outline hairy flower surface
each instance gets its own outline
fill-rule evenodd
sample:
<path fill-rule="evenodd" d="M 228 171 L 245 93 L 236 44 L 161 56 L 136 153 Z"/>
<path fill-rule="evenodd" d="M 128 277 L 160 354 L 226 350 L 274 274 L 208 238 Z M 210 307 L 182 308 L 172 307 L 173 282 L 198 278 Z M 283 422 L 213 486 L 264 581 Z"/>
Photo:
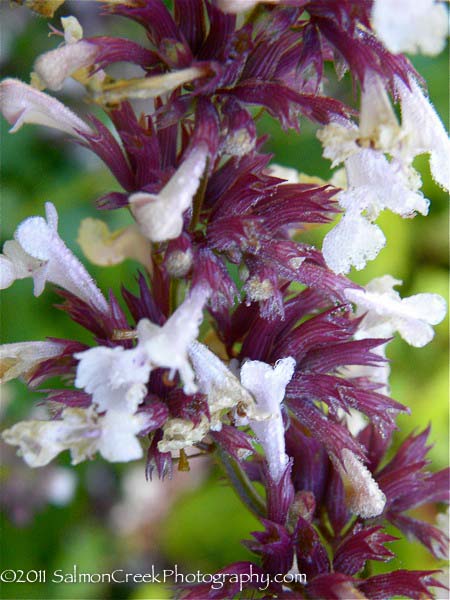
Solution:
<path fill-rule="evenodd" d="M 84 267 L 66 246 L 57 233 L 58 217 L 54 204 L 47 202 L 45 207 L 46 211 L 46 220 L 41 217 L 30 217 L 20 224 L 15 233 L 15 240 L 6 242 L 0 259 L 2 267 L 2 288 L 9 287 L 15 280 L 32 276 L 34 283 L 34 293 L 37 297 L 43 292 L 46 282 L 51 282 L 74 294 L 89 304 L 103 311 L 107 310 L 107 302 Z"/>
<path fill-rule="evenodd" d="M 388 0 L 375 0 L 372 9 L 372 20 L 374 29 L 379 37 L 390 51 L 394 53 L 404 52 L 413 53 L 419 52 L 428 55 L 437 55 L 445 48 L 445 41 L 448 34 L 448 12 L 444 4 L 431 0 L 425 0 L 419 3 L 412 0 L 400 0 L 392 3 Z"/>
<path fill-rule="evenodd" d="M 418 294 L 403 299 L 394 288 L 401 282 L 387 274 L 362 288 L 343 275 L 375 258 L 387 241 L 376 220 L 385 209 L 407 219 L 430 208 L 412 161 L 428 153 L 432 178 L 445 189 L 450 189 L 449 141 L 418 74 L 400 51 L 439 52 L 443 36 L 436 20 L 447 11 L 438 3 L 337 0 L 267 0 L 174 0 L 171 11 L 162 0 L 104 0 L 107 13 L 127 18 L 142 28 L 144 42 L 109 36 L 85 36 L 75 17 L 61 19 L 63 43 L 36 58 L 31 86 L 11 78 L 0 83 L 1 111 L 15 132 L 28 122 L 55 128 L 98 155 L 118 182 L 95 203 L 100 210 L 128 209 L 135 223 L 113 233 L 103 221 L 87 218 L 79 229 L 79 244 L 92 263 L 111 266 L 131 257 L 142 265 L 134 288 L 104 294 L 58 235 L 56 208 L 47 202 L 46 217 L 28 217 L 3 247 L 1 288 L 9 287 L 17 279 L 32 277 L 36 296 L 51 282 L 62 300 L 58 308 L 92 335 L 89 344 L 57 339 L 9 344 L 0 348 L 1 377 L 6 380 L 21 376 L 33 389 L 58 376 L 61 386 L 44 390 L 51 418 L 19 422 L 2 433 L 32 467 L 43 466 L 68 449 L 74 464 L 100 455 L 110 462 L 128 462 L 146 456 L 146 476 L 170 477 L 174 465 L 185 472 L 198 454 L 214 455 L 244 504 L 259 519 L 261 527 L 245 543 L 260 562 L 238 562 L 224 568 L 220 574 L 306 574 L 306 581 L 269 582 L 264 598 L 428 598 L 439 584 L 434 571 L 397 571 L 371 576 L 370 561 L 386 562 L 394 557 L 396 539 L 384 530 L 386 523 L 423 544 L 437 559 L 444 556 L 448 540 L 442 531 L 408 513 L 424 504 L 448 502 L 448 472 L 427 470 L 426 432 L 409 436 L 394 453 L 392 443 L 398 415 L 410 410 L 389 396 L 389 369 L 385 349 L 395 331 L 413 347 L 428 344 L 445 313 L 445 302 L 436 294 Z M 305 119 L 319 125 L 325 157 L 343 168 L 328 182 L 281 167 L 263 150 L 267 137 L 260 137 L 259 116 L 265 111 L 284 129 L 300 130 Z M 87 101 L 105 112 L 106 122 L 91 115 L 83 120 L 42 89 L 60 90 L 70 77 L 84 87 Z M 361 89 L 360 113 L 325 93 L 337 87 L 327 63 L 333 63 L 339 80 L 348 70 L 356 90 Z M 181 591 L 185 598 L 232 598 L 243 592 L 231 577 L 220 591 L 202 585 Z M 340 220 L 324 237 L 321 250 L 305 241 L 304 232 L 332 222 L 340 212 Z M 136 76 L 121 79 L 119 63 L 128 63 Z M 244 595 L 259 587 L 251 579 Z"/>
<path fill-rule="evenodd" d="M 385 244 L 385 237 L 381 230 L 374 222 L 381 211 L 387 209 L 404 217 L 410 217 L 418 212 L 424 215 L 428 213 L 428 202 L 419 190 L 421 183 L 420 177 L 411 165 L 417 154 L 430 153 L 430 166 L 433 177 L 445 189 L 450 189 L 450 168 L 448 162 L 450 142 L 437 115 L 412 75 L 406 83 L 400 78 L 396 78 L 396 91 L 400 97 L 402 121 L 399 125 L 388 97 L 384 83 L 377 73 L 367 72 L 361 97 L 360 123 L 358 128 L 347 123 L 343 125 L 337 122 L 329 124 L 317 134 L 324 145 L 324 155 L 336 165 L 344 161 L 348 188 L 339 194 L 338 201 L 345 213 L 338 225 L 324 237 L 323 252 L 326 263 L 337 273 L 348 273 L 352 265 L 361 270 L 368 260 L 373 260 Z"/>

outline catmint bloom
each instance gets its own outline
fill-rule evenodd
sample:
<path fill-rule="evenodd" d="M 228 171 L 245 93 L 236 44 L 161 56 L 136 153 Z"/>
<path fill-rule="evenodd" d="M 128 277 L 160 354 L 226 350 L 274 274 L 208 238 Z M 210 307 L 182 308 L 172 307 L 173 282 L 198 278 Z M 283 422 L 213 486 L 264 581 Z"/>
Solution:
<path fill-rule="evenodd" d="M 183 213 L 192 206 L 193 198 L 197 190 L 205 168 L 208 154 L 207 147 L 203 145 L 193 149 L 183 161 L 164 188 L 156 195 L 143 192 L 132 194 L 129 198 L 131 210 L 143 234 L 150 240 L 154 242 L 160 242 L 176 238 L 181 234 L 183 226 Z"/>
<path fill-rule="evenodd" d="M 211 430 L 220 430 L 222 426 L 221 414 L 239 406 L 239 414 L 245 413 L 256 417 L 254 399 L 247 389 L 241 384 L 237 376 L 225 365 L 223 361 L 204 345 L 198 342 L 193 342 L 189 348 L 189 357 L 193 366 L 199 391 L 207 396 L 211 425 Z"/>
<path fill-rule="evenodd" d="M 348 290 L 346 294 L 348 299 L 356 305 L 356 317 L 364 317 L 355 333 L 355 339 L 382 338 L 390 338 L 397 330 L 404 340 L 414 347 L 421 347 L 430 342 L 434 335 L 431 325 L 436 325 L 444 318 L 446 311 L 446 304 L 443 298 L 436 294 L 419 294 L 402 299 L 394 287 L 403 283 L 388 275 L 373 280 L 367 284 L 365 290 Z M 342 374 L 346 377 L 364 377 L 378 385 L 379 392 L 386 395 L 390 393 L 389 379 L 390 373 L 390 363 L 386 361 L 376 365 L 354 366 L 342 368 Z M 386 358 L 387 342 L 373 349 L 381 358 Z"/>
<path fill-rule="evenodd" d="M 173 452 L 190 447 L 203 440 L 210 428 L 210 421 L 203 415 L 199 423 L 195 424 L 191 420 L 178 418 L 169 419 L 163 427 L 163 438 L 158 443 L 158 450 L 163 453 L 169 452 Z"/>
<path fill-rule="evenodd" d="M 50 378 L 61 377 L 62 386 L 46 392 L 53 419 L 18 423 L 3 434 L 31 466 L 44 465 L 66 449 L 76 463 L 98 452 L 109 461 L 130 461 L 144 454 L 138 437 L 146 437 L 146 475 L 170 476 L 176 460 L 181 471 L 201 453 L 215 454 L 243 502 L 262 523 L 245 545 L 258 556 L 261 567 L 247 560 L 224 568 L 222 574 L 305 573 L 304 590 L 290 580 L 269 582 L 265 594 L 272 597 L 345 598 L 429 597 L 436 582 L 431 571 L 395 571 L 371 578 L 368 561 L 388 561 L 395 555 L 385 546 L 395 540 L 382 529 L 385 521 L 424 544 L 435 556 L 444 556 L 446 537 L 438 529 L 406 514 L 425 503 L 448 501 L 448 474 L 426 471 L 426 435 L 411 436 L 395 454 L 390 447 L 397 416 L 409 409 L 388 397 L 387 339 L 396 331 L 416 346 L 432 339 L 432 325 L 442 319 L 444 305 L 435 294 L 402 299 L 393 289 L 396 280 L 385 278 L 362 288 L 341 275 L 375 257 L 386 242 L 375 220 L 386 209 L 406 218 L 429 211 L 413 161 L 418 154 L 429 153 L 433 179 L 448 189 L 448 140 L 407 59 L 390 53 L 371 29 L 380 2 L 277 0 L 173 0 L 173 12 L 162 1 L 109 0 L 107 12 L 131 19 L 143 28 L 142 44 L 118 37 L 85 37 L 76 19 L 62 20 L 65 43 L 36 59 L 34 83 L 58 90 L 69 76 L 85 87 L 88 99 L 108 114 L 108 126 L 91 115 L 88 126 L 47 95 L 12 79 L 1 83 L 2 111 L 17 130 L 25 121 L 46 124 L 68 133 L 103 159 L 121 187 L 97 200 L 98 209 L 129 209 L 137 223 L 115 233 L 93 218 L 82 223 L 78 240 L 89 259 L 100 264 L 115 264 L 130 256 L 146 267 L 137 277 L 137 292 L 121 289 L 121 299 L 110 290 L 108 303 L 58 237 L 54 209 L 47 207 L 48 221 L 35 217 L 24 222 L 3 250 L 3 288 L 19 277 L 33 276 L 38 294 L 48 279 L 64 289 L 55 290 L 65 301 L 57 306 L 94 337 L 93 347 L 63 339 L 57 352 L 42 342 L 6 347 L 2 368 L 8 378 L 21 374 L 34 389 Z M 254 115 L 263 109 L 284 129 L 299 129 L 299 117 L 321 124 L 324 155 L 343 168 L 328 182 L 271 164 Z M 349 119 L 353 109 L 324 94 L 324 63 L 332 61 L 340 76 L 346 69 L 362 91 L 359 123 Z M 323 251 L 299 240 L 302 230 L 329 222 L 342 210 L 342 218 L 325 238 Z M 220 590 L 195 585 L 186 598 L 232 597 L 243 592 L 229 577 Z M 133 79 L 112 78 L 107 67 L 121 61 L 143 70 Z M 151 99 L 144 115 L 136 114 L 132 99 Z M 417 46 L 432 46 L 425 27 Z M 401 105 L 401 120 L 397 118 L 390 95 Z M 190 290 L 182 303 L 176 304 L 182 290 Z"/>
<path fill-rule="evenodd" d="M 144 398 L 147 392 L 145 387 L 151 371 L 156 368 L 169 368 L 171 379 L 178 370 L 183 381 L 185 394 L 193 394 L 197 389 L 194 380 L 194 374 L 188 359 L 188 347 L 197 338 L 203 315 L 202 311 L 210 292 L 203 288 L 195 288 L 162 327 L 146 319 L 141 319 L 137 325 L 138 345 L 132 349 L 100 347 L 93 348 L 75 355 L 79 361 L 75 385 L 91 394 L 100 411 L 114 409 L 120 409 L 133 413 Z"/>
<path fill-rule="evenodd" d="M 414 0 L 374 0 L 371 18 L 373 27 L 380 39 L 391 52 L 396 53 L 404 52 L 411 53 L 421 53 L 427 55 L 437 55 L 444 49 L 448 32 L 448 12 L 444 4 L 433 0 L 422 0 L 418 2 Z"/>
<path fill-rule="evenodd" d="M 95 100 L 102 104 L 116 104 L 128 99 L 142 99 L 157 98 L 163 94 L 168 93 L 185 84 L 201 78 L 209 73 L 204 67 L 190 67 L 177 71 L 145 78 L 135 78 L 127 80 L 122 80 L 112 83 L 106 83 L 102 85 L 100 90 L 94 94 Z"/>
<path fill-rule="evenodd" d="M 29 377 L 40 363 L 48 359 L 56 357 L 62 353 L 64 346 L 63 342 L 51 341 L 32 341 L 28 342 L 23 342 L 0 345 L 0 384 L 21 376 Z"/>
<path fill-rule="evenodd" d="M 60 102 L 54 98 L 18 80 L 12 79 L 6 79 L 0 83 L 0 108 L 3 115 L 12 126 L 11 133 L 17 132 L 25 123 L 44 125 L 67 133 L 77 138 L 82 138 L 83 135 L 92 135 L 93 131 L 86 123 Z"/>
<path fill-rule="evenodd" d="M 348 273 L 353 265 L 358 270 L 363 269 L 367 262 L 374 259 L 385 245 L 386 241 L 384 234 L 378 226 L 367 219 L 358 209 L 354 208 L 347 211 L 342 217 L 340 221 L 323 239 L 322 252 L 327 265 L 336 273 Z"/>
<path fill-rule="evenodd" d="M 246 361 L 241 368 L 240 377 L 242 385 L 253 394 L 256 400 L 256 415 L 247 421 L 256 435 L 264 450 L 272 477 L 275 481 L 279 481 L 286 467 L 288 460 L 285 450 L 284 429 L 283 420 L 281 412 L 281 404 L 284 398 L 286 388 L 293 375 L 295 367 L 295 359 L 290 357 L 278 360 L 274 367 L 260 361 Z"/>
<path fill-rule="evenodd" d="M 386 502 L 386 498 L 370 472 L 360 459 L 353 454 L 350 450 L 344 449 L 342 453 L 343 461 L 343 465 L 338 461 L 336 461 L 336 466 L 340 473 L 343 480 L 347 503 L 351 512 L 365 518 L 369 518 L 377 516 L 383 512 Z"/>
<path fill-rule="evenodd" d="M 110 410 L 103 416 L 98 416 L 93 409 L 65 408 L 60 418 L 49 421 L 23 421 L 4 431 L 2 437 L 6 443 L 19 446 L 19 451 L 29 466 L 34 467 L 41 467 L 46 465 L 61 452 L 67 449 L 71 450 L 72 464 L 76 464 L 92 457 L 98 451 L 107 460 L 113 462 L 126 462 L 140 458 L 143 453 L 141 446 L 136 438 L 136 434 L 144 428 L 147 419 L 145 413 L 130 415 L 121 411 Z"/>
<path fill-rule="evenodd" d="M 190 345 L 198 336 L 200 325 L 203 319 L 203 309 L 210 295 L 210 290 L 204 287 L 195 287 L 185 300 L 169 318 L 164 325 L 160 327 L 145 319 L 139 322 L 137 330 L 145 352 L 152 365 L 158 367 L 170 369 L 170 377 L 174 376 L 175 371 L 178 370 L 184 385 L 184 391 L 187 395 L 197 392 L 197 387 L 194 381 L 194 373 L 188 359 L 188 349 Z"/>
<path fill-rule="evenodd" d="M 108 311 L 108 305 L 104 297 L 82 264 L 68 248 L 57 233 L 58 217 L 55 207 L 48 201 L 45 205 L 46 213 L 46 220 L 41 217 L 30 217 L 21 223 L 14 234 L 15 240 L 6 242 L 0 260 L 2 271 L 2 288 L 8 287 L 17 279 L 32 277 L 34 282 L 34 293 L 37 297 L 43 292 L 46 281 L 51 282 L 70 292 L 92 306 L 103 312 Z"/>
<path fill-rule="evenodd" d="M 353 289 L 346 291 L 347 298 L 357 306 L 357 315 L 365 315 L 356 335 L 359 339 L 371 337 L 387 338 L 397 331 L 406 342 L 415 347 L 421 347 L 429 343 L 435 335 L 431 325 L 436 325 L 444 319 L 446 312 L 446 304 L 443 298 L 437 294 L 421 293 L 402 299 L 394 287 L 403 284 L 387 274 L 383 277 L 374 279 L 366 286 L 366 290 Z"/>
<path fill-rule="evenodd" d="M 374 259 L 385 244 L 385 237 L 381 229 L 373 222 L 382 210 L 387 209 L 404 217 L 410 217 L 416 212 L 427 215 L 429 203 L 410 181 L 400 162 L 394 160 L 389 162 L 384 155 L 368 147 L 349 157 L 345 162 L 348 188 L 338 195 L 338 203 L 345 211 L 340 223 L 324 237 L 322 251 L 328 266 L 336 273 L 347 273 L 353 265 L 358 270 L 363 269 L 367 261 Z"/>
<path fill-rule="evenodd" d="M 450 141 L 442 123 L 430 102 L 426 97 L 414 78 L 410 77 L 407 85 L 398 77 L 396 81 L 396 87 L 400 97 L 402 120 L 402 127 L 403 141 L 401 145 L 400 153 L 404 155 L 405 159 L 410 162 L 419 154 L 426 153 L 430 154 L 430 169 L 433 179 L 446 190 L 450 192 Z"/>
<path fill-rule="evenodd" d="M 65 43 L 55 50 L 47 52 L 40 56 L 34 63 L 34 73 L 41 85 L 54 91 L 61 89 L 66 78 L 70 76 L 81 69 L 88 67 L 94 64 L 96 56 L 100 50 L 95 45 L 83 40 L 83 31 L 78 21 L 73 17 L 69 17 L 61 20 L 64 30 Z"/>
<path fill-rule="evenodd" d="M 112 348 L 97 347 L 74 355 L 79 361 L 75 383 L 76 387 L 85 389 L 92 397 L 93 402 L 97 405 L 99 412 L 112 409 L 119 410 L 133 414 L 147 393 L 145 384 L 148 380 L 151 367 L 143 354 L 138 349 L 126 350 L 121 347 Z"/>
<path fill-rule="evenodd" d="M 450 144 L 442 125 L 431 105 L 422 93 L 416 81 L 411 76 L 408 88 L 399 77 L 397 82 L 402 110 L 402 124 L 398 123 L 381 78 L 370 71 L 364 80 L 359 128 L 352 124 L 335 122 L 326 127 L 317 134 L 324 145 L 324 155 L 332 160 L 334 166 L 344 161 L 346 173 L 346 189 L 338 195 L 338 201 L 345 213 L 338 225 L 325 236 L 322 249 L 327 265 L 337 273 L 347 273 L 352 266 L 361 270 L 368 260 L 374 259 L 385 244 L 384 234 L 374 222 L 381 211 L 387 209 L 404 217 L 412 217 L 416 212 L 427 215 L 429 203 L 419 190 L 421 183 L 420 176 L 411 165 L 416 156 L 423 153 L 431 153 L 430 165 L 434 179 L 447 190 L 450 186 L 450 169 L 448 162 Z M 391 155 L 389 159 L 383 153 Z"/>

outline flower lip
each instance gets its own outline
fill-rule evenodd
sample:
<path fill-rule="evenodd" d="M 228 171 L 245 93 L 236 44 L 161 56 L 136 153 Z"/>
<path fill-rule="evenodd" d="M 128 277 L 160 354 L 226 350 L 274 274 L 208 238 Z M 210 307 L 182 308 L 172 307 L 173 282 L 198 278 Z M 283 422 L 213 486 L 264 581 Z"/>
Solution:
<path fill-rule="evenodd" d="M 0 84 L 0 102 L 1 112 L 8 122 L 13 125 L 10 132 L 15 133 L 26 123 L 39 124 L 54 128 L 79 138 L 83 139 L 83 135 L 93 135 L 92 129 L 75 114 L 56 99 L 16 79 L 5 79 Z"/>

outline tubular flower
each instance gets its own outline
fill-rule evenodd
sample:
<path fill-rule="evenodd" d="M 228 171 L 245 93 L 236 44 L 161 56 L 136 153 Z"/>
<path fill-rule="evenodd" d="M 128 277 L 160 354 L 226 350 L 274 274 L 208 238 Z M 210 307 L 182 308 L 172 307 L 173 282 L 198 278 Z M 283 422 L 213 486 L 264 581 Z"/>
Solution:
<path fill-rule="evenodd" d="M 396 81 L 396 90 L 400 98 L 402 117 L 401 127 L 398 123 L 381 77 L 377 73 L 367 72 L 361 98 L 360 127 L 348 124 L 331 123 L 317 134 L 324 145 L 324 155 L 336 165 L 344 161 L 347 178 L 347 189 L 339 194 L 338 201 L 345 213 L 338 225 L 325 236 L 323 247 L 324 257 L 328 265 L 337 273 L 347 273 L 352 265 L 361 270 L 368 260 L 373 260 L 385 244 L 385 238 L 380 228 L 373 223 L 381 211 L 387 209 L 404 217 L 409 217 L 418 212 L 424 215 L 428 213 L 428 203 L 419 190 L 421 183 L 420 177 L 411 165 L 415 157 L 423 153 L 430 153 L 430 165 L 433 177 L 443 188 L 450 189 L 450 169 L 447 158 L 450 150 L 450 143 L 441 122 L 412 75 L 406 83 L 399 77 Z M 388 159 L 383 153 L 389 154 L 392 158 Z"/>
<path fill-rule="evenodd" d="M 358 333 L 358 337 L 389 337 L 396 331 L 412 346 L 421 347 L 429 343 L 435 334 L 431 326 L 439 323 L 444 319 L 446 312 L 446 304 L 444 299 L 436 294 L 419 294 L 402 299 L 394 287 L 403 283 L 387 275 L 373 280 L 366 286 L 366 290 L 348 290 L 347 295 L 348 299 L 357 305 L 357 315 L 365 315 Z"/>
<path fill-rule="evenodd" d="M 192 206 L 193 197 L 198 188 L 206 163 L 208 152 L 206 147 L 201 147 L 193 150 L 183 162 L 169 181 L 157 196 L 146 193 L 135 193 L 129 197 L 131 210 L 143 234 L 150 240 L 154 242 L 161 242 L 179 237 L 183 228 L 183 213 Z"/>
<path fill-rule="evenodd" d="M 435 2 L 426 3 L 429 22 L 417 30 L 423 7 L 401 13 L 387 2 L 296 0 L 257 2 L 253 0 L 111 0 L 102 2 L 108 13 L 133 20 L 142 30 L 142 42 L 107 36 L 84 37 L 81 25 L 72 17 L 62 19 L 64 42 L 35 59 L 33 85 L 59 91 L 70 76 L 85 88 L 87 104 L 105 112 L 106 122 L 91 115 L 84 120 L 49 95 L 15 79 L 0 82 L 1 111 L 15 132 L 28 122 L 58 129 L 101 158 L 118 183 L 95 202 L 98 210 L 128 210 L 132 225 L 111 232 L 105 222 L 90 218 L 82 222 L 77 240 L 86 256 L 96 265 L 114 265 L 132 257 L 142 266 L 132 287 L 103 293 L 57 234 L 57 215 L 53 204 L 46 203 L 46 219 L 32 216 L 21 223 L 0 258 L 2 289 L 19 279 L 32 276 L 36 296 L 51 282 L 62 302 L 56 307 L 89 333 L 88 344 L 62 339 L 7 344 L 0 348 L 0 374 L 5 381 L 21 376 L 30 387 L 45 392 L 49 418 L 12 424 L 2 434 L 31 467 L 44 466 L 68 449 L 74 464 L 100 455 L 107 461 L 126 462 L 146 457 L 146 476 L 171 477 L 174 465 L 185 472 L 200 453 L 216 459 L 244 504 L 262 524 L 245 543 L 256 559 L 222 568 L 221 575 L 268 573 L 272 576 L 264 595 L 276 598 L 351 598 L 430 597 L 439 583 L 434 571 L 397 570 L 371 577 L 369 561 L 389 562 L 394 556 L 396 538 L 384 531 L 386 523 L 423 544 L 435 557 L 443 557 L 448 539 L 438 528 L 408 513 L 424 504 L 447 502 L 448 472 L 427 470 L 426 432 L 410 435 L 395 452 L 392 443 L 398 415 L 410 410 L 389 396 L 387 345 L 395 331 L 412 346 L 421 347 L 433 339 L 433 327 L 444 318 L 445 302 L 436 294 L 419 294 L 402 299 L 394 289 L 400 282 L 387 274 L 362 287 L 343 275 L 375 258 L 387 241 L 376 220 L 385 209 L 405 218 L 429 212 L 413 162 L 418 155 L 429 154 L 431 175 L 440 186 L 449 190 L 448 139 L 419 77 L 401 51 L 421 49 L 433 53 L 441 47 L 441 33 L 434 21 L 443 9 Z M 266 151 L 258 117 L 264 111 L 284 129 L 299 131 L 305 120 L 319 125 L 325 158 L 342 167 L 329 182 L 277 164 Z M 360 114 L 327 94 L 332 62 L 339 77 L 348 70 L 355 88 L 361 90 Z M 180 591 L 184 598 L 230 598 L 254 593 L 253 579 L 243 591 L 230 576 L 220 591 L 205 584 Z M 323 236 L 322 250 L 309 242 L 337 217 L 341 220 Z M 128 63 L 136 76 L 123 80 L 118 63 Z M 278 583 L 273 575 L 305 576 Z M 429 37 L 429 27 L 437 29 L 434 41 Z"/>
<path fill-rule="evenodd" d="M 66 246 L 57 233 L 58 217 L 54 204 L 47 202 L 45 206 L 46 210 L 46 220 L 41 217 L 30 217 L 20 224 L 15 233 L 15 240 L 6 242 L 0 260 L 2 267 L 2 289 L 7 288 L 17 279 L 21 279 L 32 276 L 34 283 L 34 293 L 37 297 L 42 293 L 47 281 L 55 284 L 77 296 L 88 304 L 96 307 L 103 312 L 107 310 L 107 302 L 84 267 Z"/>
<path fill-rule="evenodd" d="M 88 125 L 56 99 L 15 79 L 5 79 L 0 84 L 0 105 L 2 114 L 13 127 L 10 131 L 14 133 L 27 123 L 43 125 L 62 131 L 78 138 L 83 134 L 91 134 L 92 130 Z"/>
<path fill-rule="evenodd" d="M 141 446 L 136 438 L 136 434 L 144 428 L 146 420 L 145 414 L 129 415 L 120 411 L 109 411 L 105 416 L 99 416 L 91 409 L 65 408 L 60 419 L 49 421 L 24 421 L 3 432 L 3 440 L 10 444 L 19 446 L 20 452 L 27 464 L 32 467 L 41 467 L 46 465 L 61 452 L 67 449 L 71 451 L 72 465 L 92 457 L 97 451 L 106 459 L 112 462 L 126 462 L 140 458 L 143 453 Z"/>
<path fill-rule="evenodd" d="M 413 53 L 417 52 L 428 55 L 437 55 L 445 48 L 445 41 L 448 34 L 448 12 L 444 4 L 429 0 L 418 3 L 410 0 L 403 0 L 393 3 L 388 0 L 374 0 L 372 11 L 372 22 L 376 33 L 390 51 L 394 53 L 404 52 Z"/>
<path fill-rule="evenodd" d="M 41 363 L 48 359 L 54 358 L 62 353 L 64 344 L 56 341 L 41 342 L 37 341 L 35 342 L 22 342 L 10 344 L 5 344 L 0 346 L 0 384 L 10 380 L 24 375 L 27 379 L 38 366 Z"/>
<path fill-rule="evenodd" d="M 278 360 L 273 368 L 269 365 L 259 361 L 246 361 L 242 367 L 240 375 L 243 386 L 253 393 L 256 399 L 256 415 L 249 419 L 249 424 L 255 433 L 264 450 L 268 462 L 270 474 L 277 482 L 281 477 L 288 463 L 288 457 L 285 452 L 284 428 L 280 405 L 284 399 L 285 389 L 293 375 L 295 367 L 295 360 L 291 357 Z"/>

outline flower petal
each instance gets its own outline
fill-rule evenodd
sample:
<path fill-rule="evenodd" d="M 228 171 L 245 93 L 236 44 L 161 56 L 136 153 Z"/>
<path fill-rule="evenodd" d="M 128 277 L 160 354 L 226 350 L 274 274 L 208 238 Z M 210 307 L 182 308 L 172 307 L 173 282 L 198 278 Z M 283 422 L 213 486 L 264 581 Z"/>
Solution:
<path fill-rule="evenodd" d="M 353 265 L 358 270 L 363 269 L 369 260 L 373 260 L 384 246 L 386 242 L 385 236 L 378 226 L 370 222 L 358 212 L 348 211 L 341 220 L 324 238 L 322 252 L 327 265 L 337 274 L 348 273 Z"/>
<path fill-rule="evenodd" d="M 193 198 L 198 188 L 206 165 L 207 151 L 206 146 L 202 145 L 192 151 L 189 155 L 181 164 L 175 173 L 158 195 L 139 192 L 131 195 L 129 199 L 131 210 L 143 234 L 151 241 L 158 242 L 176 238 L 181 234 L 183 227 L 183 214 L 192 204 Z"/>
<path fill-rule="evenodd" d="M 83 138 L 81 134 L 92 135 L 93 133 L 90 127 L 76 115 L 56 99 L 16 79 L 5 79 L 0 85 L 0 100 L 1 112 L 8 122 L 14 126 L 10 131 L 14 133 L 21 128 L 23 124 L 28 123 L 44 125 L 64 132 L 79 138 Z"/>

